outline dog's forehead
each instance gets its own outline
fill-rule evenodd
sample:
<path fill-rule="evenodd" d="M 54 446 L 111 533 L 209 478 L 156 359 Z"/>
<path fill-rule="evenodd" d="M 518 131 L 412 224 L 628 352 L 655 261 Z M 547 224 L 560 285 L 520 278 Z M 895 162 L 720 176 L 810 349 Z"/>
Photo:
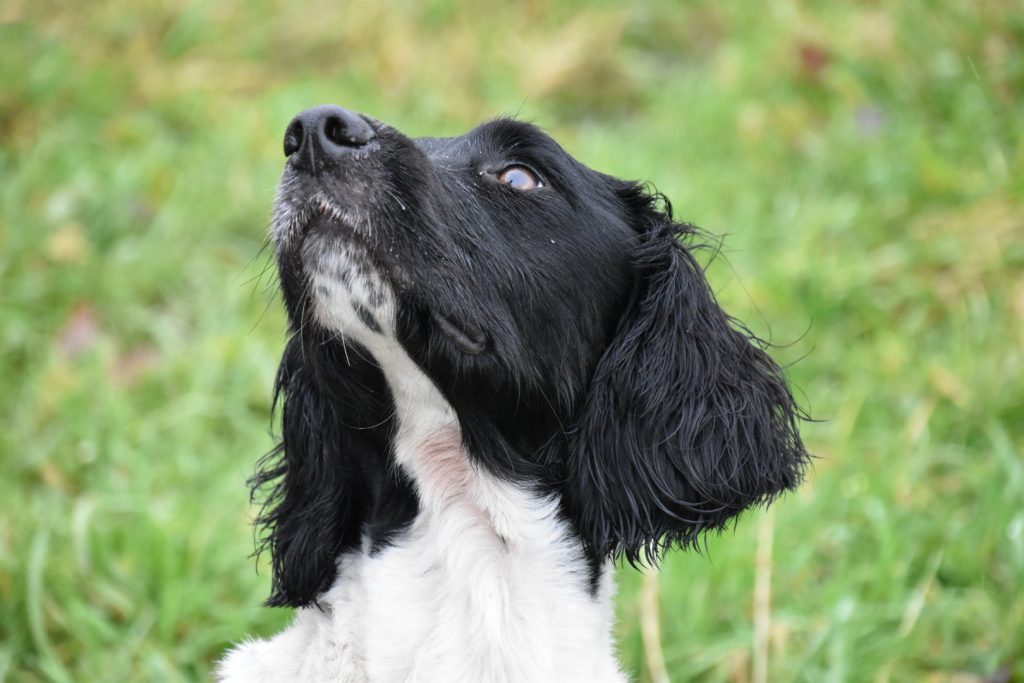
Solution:
<path fill-rule="evenodd" d="M 567 161 L 575 161 L 550 136 L 534 125 L 511 119 L 503 118 L 486 122 L 462 135 L 450 137 L 423 137 L 414 139 L 414 143 L 425 153 L 435 160 L 455 163 L 461 161 L 470 162 L 489 157 L 516 155 L 530 152 L 547 156 L 557 156 Z"/>
<path fill-rule="evenodd" d="M 460 137 L 447 137 L 443 138 L 437 137 L 422 137 L 413 139 L 414 144 L 429 156 L 440 156 L 457 144 L 457 141 L 461 139 Z"/>

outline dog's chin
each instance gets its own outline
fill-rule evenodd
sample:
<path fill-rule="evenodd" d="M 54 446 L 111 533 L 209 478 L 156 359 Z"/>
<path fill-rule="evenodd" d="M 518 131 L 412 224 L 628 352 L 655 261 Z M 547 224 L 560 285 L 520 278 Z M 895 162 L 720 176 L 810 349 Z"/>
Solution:
<path fill-rule="evenodd" d="M 398 291 L 407 285 L 407 278 L 402 269 L 379 248 L 381 237 L 358 220 L 359 213 L 318 195 L 308 202 L 302 212 L 302 219 L 298 226 L 296 240 L 288 246 L 301 255 L 301 259 L 308 274 L 322 273 L 326 268 L 339 277 L 351 272 L 373 280 L 390 291 Z M 352 284 L 346 277 L 344 283 L 347 288 Z"/>

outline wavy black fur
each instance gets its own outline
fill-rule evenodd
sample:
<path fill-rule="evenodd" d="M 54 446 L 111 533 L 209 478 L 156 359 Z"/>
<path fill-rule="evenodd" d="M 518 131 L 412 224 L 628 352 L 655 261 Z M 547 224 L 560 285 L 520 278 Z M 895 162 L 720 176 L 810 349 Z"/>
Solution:
<path fill-rule="evenodd" d="M 793 398 L 780 368 L 764 350 L 765 344 L 720 309 L 692 249 L 699 233 L 693 226 L 673 222 L 669 201 L 636 185 L 620 193 L 636 214 L 642 237 L 632 256 L 638 283 L 615 336 L 599 362 L 587 398 L 575 422 L 566 451 L 568 475 L 565 496 L 583 539 L 597 555 L 622 555 L 632 563 L 655 558 L 671 545 L 694 546 L 702 532 L 721 529 L 747 506 L 765 504 L 799 483 L 809 458 L 798 433 L 798 422 L 805 417 Z"/>

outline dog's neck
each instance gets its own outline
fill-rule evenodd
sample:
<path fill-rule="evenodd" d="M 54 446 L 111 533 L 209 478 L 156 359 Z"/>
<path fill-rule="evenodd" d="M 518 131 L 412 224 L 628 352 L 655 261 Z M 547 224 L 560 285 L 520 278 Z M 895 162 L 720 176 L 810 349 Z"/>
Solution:
<path fill-rule="evenodd" d="M 421 510 L 406 535 L 367 563 L 391 564 L 389 571 L 370 570 L 362 575 L 382 593 L 407 591 L 406 597 L 389 600 L 395 613 L 379 626 L 382 637 L 396 638 L 394 621 L 407 619 L 426 630 L 406 627 L 407 643 L 420 639 L 424 648 L 449 648 L 437 639 L 449 640 L 455 649 L 424 664 L 424 670 L 441 680 L 616 680 L 620 675 L 613 655 L 611 633 L 613 621 L 611 572 L 607 568 L 596 592 L 592 588 L 589 567 L 580 544 L 560 516 L 556 499 L 499 479 L 475 464 L 464 448 L 456 415 L 432 382 L 393 340 L 379 341 L 371 347 L 391 388 L 396 408 L 395 459 L 415 483 Z M 413 670 L 394 668 L 381 678 L 406 678 Z M 452 663 L 443 674 L 435 668 L 441 660 Z M 420 572 L 419 577 L 401 576 L 401 572 Z M 391 574 L 392 583 L 376 577 Z"/>
<path fill-rule="evenodd" d="M 342 555 L 334 585 L 318 599 L 318 606 L 301 609 L 293 626 L 270 641 L 250 643 L 233 652 L 221 667 L 222 680 L 273 681 L 525 681 L 530 680 L 623 681 L 614 653 L 612 629 L 614 623 L 613 584 L 610 567 L 605 567 L 596 587 L 582 545 L 560 515 L 556 498 L 498 478 L 476 465 L 464 448 L 457 416 L 438 389 L 387 330 L 388 312 L 376 310 L 377 330 L 367 325 L 352 307 L 337 300 L 330 311 L 349 337 L 371 352 L 385 375 L 396 407 L 393 457 L 415 485 L 420 510 L 409 528 L 396 535 L 386 547 Z"/>

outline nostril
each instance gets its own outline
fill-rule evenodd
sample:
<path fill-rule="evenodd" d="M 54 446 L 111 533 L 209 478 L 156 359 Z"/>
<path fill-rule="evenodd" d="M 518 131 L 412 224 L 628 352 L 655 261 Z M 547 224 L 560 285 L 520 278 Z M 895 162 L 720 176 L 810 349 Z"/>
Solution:
<path fill-rule="evenodd" d="M 284 152 L 287 158 L 300 150 L 302 143 L 304 131 L 301 121 L 296 119 L 287 127 L 284 139 Z"/>
<path fill-rule="evenodd" d="M 356 119 L 348 121 L 338 115 L 331 115 L 326 118 L 324 125 L 324 134 L 327 139 L 336 145 L 346 147 L 358 147 L 366 144 L 372 135 L 372 131 L 362 120 Z"/>
<path fill-rule="evenodd" d="M 346 127 L 343 121 L 338 116 L 331 116 L 326 119 L 324 131 L 327 138 L 332 142 L 338 145 L 349 145 L 349 140 L 346 131 Z"/>

